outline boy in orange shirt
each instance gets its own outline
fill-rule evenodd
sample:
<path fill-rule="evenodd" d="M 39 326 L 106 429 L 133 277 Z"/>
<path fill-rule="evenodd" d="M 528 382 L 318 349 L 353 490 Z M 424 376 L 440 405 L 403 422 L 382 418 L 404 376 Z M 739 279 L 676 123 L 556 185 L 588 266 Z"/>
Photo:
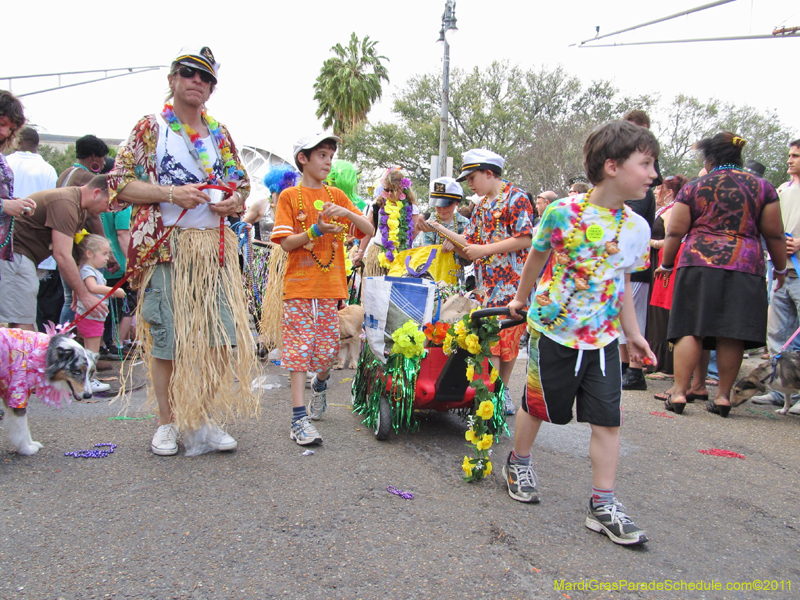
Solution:
<path fill-rule="evenodd" d="M 320 444 L 322 438 L 310 419 L 319 420 L 326 408 L 327 379 L 339 349 L 338 300 L 348 298 L 343 240 L 348 234 L 360 239 L 374 234 L 373 226 L 341 190 L 324 185 L 340 138 L 331 135 L 319 134 L 301 139 L 294 146 L 294 162 L 302 174 L 301 183 L 285 190 L 279 196 L 271 241 L 279 244 L 288 254 L 284 286 L 283 346 L 282 365 L 290 371 L 291 394 L 293 410 L 290 438 L 300 445 Z M 304 401 L 306 371 L 316 372 L 312 385 L 312 398 L 307 412 Z"/>

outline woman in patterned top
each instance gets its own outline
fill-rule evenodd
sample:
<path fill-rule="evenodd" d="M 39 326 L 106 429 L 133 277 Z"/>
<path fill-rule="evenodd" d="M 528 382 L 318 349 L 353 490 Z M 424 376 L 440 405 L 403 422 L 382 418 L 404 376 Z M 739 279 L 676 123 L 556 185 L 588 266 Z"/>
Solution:
<path fill-rule="evenodd" d="M 784 283 L 786 258 L 785 241 L 777 192 L 768 182 L 742 170 L 742 149 L 747 143 L 742 137 L 730 132 L 724 132 L 696 143 L 708 173 L 684 186 L 678 195 L 669 220 L 660 273 L 670 272 L 677 267 L 668 336 L 675 344 L 675 390 L 665 403 L 666 409 L 681 414 L 685 406 L 689 379 L 703 349 L 716 349 L 720 378 L 717 397 L 706 405 L 708 410 L 726 418 L 730 410 L 730 391 L 740 367 L 744 349 L 761 347 L 766 343 L 767 301 L 765 284 L 765 264 L 759 237 L 764 237 L 776 270 L 777 288 Z M 686 239 L 677 266 L 674 260 L 684 235 Z"/>

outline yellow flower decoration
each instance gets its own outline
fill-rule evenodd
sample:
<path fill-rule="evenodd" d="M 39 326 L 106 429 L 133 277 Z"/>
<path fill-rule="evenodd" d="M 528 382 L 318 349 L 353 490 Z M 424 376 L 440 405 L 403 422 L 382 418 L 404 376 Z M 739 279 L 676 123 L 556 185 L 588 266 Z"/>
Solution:
<path fill-rule="evenodd" d="M 494 406 L 492 402 L 487 400 L 480 403 L 478 410 L 477 410 L 475 415 L 485 420 L 488 420 L 492 418 L 494 411 Z"/>
<path fill-rule="evenodd" d="M 447 334 L 443 342 L 442 347 L 443 352 L 448 355 L 452 353 L 453 349 L 452 344 L 454 338 L 449 334 Z"/>
<path fill-rule="evenodd" d="M 394 343 L 392 350 L 392 354 L 402 354 L 407 358 L 413 358 L 421 356 L 424 351 L 424 347 L 425 335 L 419 328 L 416 322 L 409 320 L 401 327 L 396 330 L 392 333 L 392 339 Z"/>
<path fill-rule="evenodd" d="M 467 441 L 475 443 L 477 440 L 475 433 L 472 429 L 468 429 L 465 434 L 465 438 Z"/>
<path fill-rule="evenodd" d="M 480 450 L 488 450 L 492 446 L 493 440 L 493 436 L 490 434 L 485 434 L 477 443 L 475 443 L 476 447 Z"/>
<path fill-rule="evenodd" d="M 465 473 L 467 476 L 471 476 L 473 468 L 470 462 L 470 461 L 469 457 L 465 456 L 462 464 L 462 468 Z"/>
<path fill-rule="evenodd" d="M 474 370 L 474 366 L 471 364 L 469 364 L 466 371 L 466 375 L 469 382 L 473 381 L 475 375 Z"/>
<path fill-rule="evenodd" d="M 472 354 L 478 354 L 481 350 L 480 340 L 478 336 L 474 334 L 468 334 L 465 339 L 465 345 L 467 350 Z"/>
<path fill-rule="evenodd" d="M 494 384 L 499 375 L 499 371 L 493 367 L 492 368 L 490 375 L 490 383 Z"/>
<path fill-rule="evenodd" d="M 484 476 L 488 476 L 491 474 L 492 470 L 492 465 L 491 461 L 486 461 L 484 471 Z"/>

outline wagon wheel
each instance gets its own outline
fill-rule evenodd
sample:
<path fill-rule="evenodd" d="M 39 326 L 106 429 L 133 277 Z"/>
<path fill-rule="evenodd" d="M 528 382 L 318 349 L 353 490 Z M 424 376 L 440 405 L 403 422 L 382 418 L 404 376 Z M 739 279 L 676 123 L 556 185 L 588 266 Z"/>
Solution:
<path fill-rule="evenodd" d="M 391 405 L 389 399 L 386 395 L 381 395 L 379 402 L 379 410 L 376 421 L 375 430 L 376 439 L 380 441 L 384 441 L 388 439 L 391 429 L 392 414 L 391 413 Z"/>

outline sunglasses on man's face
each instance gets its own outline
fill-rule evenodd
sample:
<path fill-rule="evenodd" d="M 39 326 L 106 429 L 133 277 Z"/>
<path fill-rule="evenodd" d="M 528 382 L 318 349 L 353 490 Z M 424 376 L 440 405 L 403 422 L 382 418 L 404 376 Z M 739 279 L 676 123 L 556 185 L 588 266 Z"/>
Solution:
<path fill-rule="evenodd" d="M 208 84 L 214 84 L 215 80 L 212 75 L 204 71 L 190 67 L 186 66 L 182 66 L 177 73 L 182 77 L 187 79 L 191 79 L 196 75 L 194 74 L 199 74 L 202 81 Z"/>

